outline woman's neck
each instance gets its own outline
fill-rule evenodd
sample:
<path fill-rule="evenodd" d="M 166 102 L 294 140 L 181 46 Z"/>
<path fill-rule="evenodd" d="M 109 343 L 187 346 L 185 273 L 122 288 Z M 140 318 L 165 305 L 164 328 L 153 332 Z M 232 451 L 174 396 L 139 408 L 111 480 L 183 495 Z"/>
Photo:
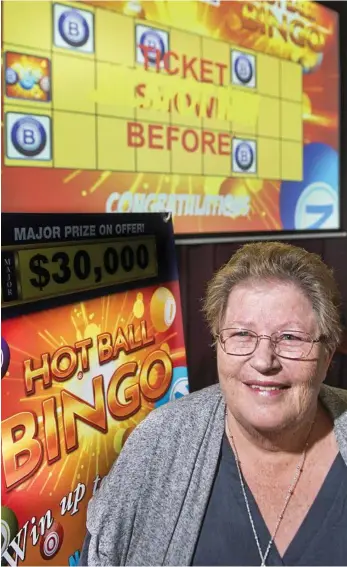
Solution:
<path fill-rule="evenodd" d="M 311 410 L 302 420 L 279 431 L 266 431 L 258 430 L 250 426 L 237 419 L 227 409 L 226 416 L 226 432 L 228 436 L 232 436 L 236 445 L 242 447 L 242 451 L 251 456 L 262 458 L 268 458 L 277 457 L 281 454 L 290 455 L 299 454 L 304 450 L 305 446 L 308 441 L 312 444 L 317 438 L 328 433 L 332 426 L 329 421 L 324 409 L 319 405 Z"/>

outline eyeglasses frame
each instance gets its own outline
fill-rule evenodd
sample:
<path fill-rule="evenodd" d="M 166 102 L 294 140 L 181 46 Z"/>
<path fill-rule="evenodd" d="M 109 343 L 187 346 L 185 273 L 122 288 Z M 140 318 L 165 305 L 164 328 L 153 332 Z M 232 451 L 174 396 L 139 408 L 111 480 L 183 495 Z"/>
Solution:
<path fill-rule="evenodd" d="M 308 353 L 303 357 L 298 358 L 296 357 L 293 358 L 284 356 L 279 354 L 275 351 L 275 345 L 273 341 L 272 336 L 279 333 L 279 331 L 275 332 L 270 335 L 264 335 L 266 334 L 259 335 L 253 331 L 249 329 L 230 327 L 232 328 L 227 328 L 221 329 L 220 333 L 217 333 L 215 336 L 218 340 L 224 353 L 230 356 L 250 356 L 255 352 L 259 345 L 260 340 L 263 338 L 269 339 L 270 341 L 271 347 L 276 356 L 290 360 L 305 360 L 310 354 L 315 343 L 323 342 L 325 336 L 321 335 L 318 339 L 312 339 L 310 334 L 302 331 L 294 330 L 289 330 L 285 329 L 282 333 L 303 333 L 311 337 L 311 347 Z M 251 333 L 256 336 L 257 340 L 253 351 L 246 354 L 235 354 L 226 352 L 224 346 L 225 342 L 223 343 L 221 339 L 221 333 L 224 331 L 231 331 L 229 330 L 242 331 L 246 331 Z"/>

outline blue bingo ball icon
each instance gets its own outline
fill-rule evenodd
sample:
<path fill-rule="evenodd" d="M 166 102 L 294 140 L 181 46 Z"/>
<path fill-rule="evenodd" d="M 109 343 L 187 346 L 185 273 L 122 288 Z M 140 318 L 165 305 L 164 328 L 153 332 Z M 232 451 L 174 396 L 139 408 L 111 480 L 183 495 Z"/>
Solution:
<path fill-rule="evenodd" d="M 88 24 L 85 18 L 76 10 L 67 10 L 60 15 L 58 22 L 58 26 L 59 32 L 64 41 L 72 47 L 79 48 L 86 44 L 89 38 L 90 32 Z"/>
<path fill-rule="evenodd" d="M 236 58 L 234 65 L 234 68 L 236 76 L 241 83 L 245 84 L 249 83 L 253 76 L 253 70 L 252 65 L 249 59 L 245 55 L 241 55 Z"/>
<path fill-rule="evenodd" d="M 249 143 L 245 142 L 241 142 L 237 147 L 235 153 L 235 160 L 238 166 L 241 170 L 246 171 L 250 169 L 253 164 L 254 158 L 254 153 L 252 148 Z"/>
<path fill-rule="evenodd" d="M 140 46 L 150 47 L 151 49 L 147 51 L 147 56 L 149 61 L 153 63 L 157 62 L 156 61 L 158 51 L 159 53 L 160 60 L 162 59 L 165 53 L 165 46 L 163 41 L 159 33 L 154 30 L 149 30 L 144 32 L 141 36 L 140 41 Z"/>
<path fill-rule="evenodd" d="M 12 128 L 11 135 L 11 140 L 13 145 L 18 152 L 24 156 L 29 157 L 34 157 L 41 153 L 45 147 L 47 142 L 47 137 L 46 132 L 42 124 L 35 118 L 29 116 L 20 119 L 16 121 Z"/>
<path fill-rule="evenodd" d="M 17 83 L 19 78 L 17 72 L 13 69 L 10 67 L 6 69 L 5 74 L 5 79 L 7 84 L 9 85 L 13 85 Z"/>

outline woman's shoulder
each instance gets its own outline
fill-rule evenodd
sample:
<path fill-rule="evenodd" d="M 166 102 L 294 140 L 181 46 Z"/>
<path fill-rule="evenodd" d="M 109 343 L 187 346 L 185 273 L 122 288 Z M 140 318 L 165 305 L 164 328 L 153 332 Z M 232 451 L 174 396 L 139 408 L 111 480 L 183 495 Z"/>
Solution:
<path fill-rule="evenodd" d="M 166 514 L 172 513 L 172 497 L 181 506 L 181 499 L 185 497 L 187 487 L 191 485 L 191 477 L 195 468 L 198 455 L 207 454 L 213 444 L 218 459 L 220 443 L 214 443 L 215 439 L 221 439 L 224 426 L 224 402 L 218 385 L 214 385 L 154 409 L 131 433 L 113 466 L 89 504 L 87 526 L 88 530 L 92 535 L 88 558 L 89 564 L 126 565 L 123 558 L 127 556 L 131 539 L 136 542 L 134 518 L 137 517 L 137 534 L 142 532 L 142 526 L 147 523 L 147 533 L 151 535 L 143 549 L 154 549 L 158 544 L 147 544 L 153 540 L 151 528 L 156 529 L 159 518 L 167 518 Z M 213 457 L 209 456 L 206 462 L 202 456 L 199 464 L 204 463 L 205 470 L 214 469 Z M 102 548 L 103 557 L 99 556 Z M 206 442 L 202 448 L 204 438 Z M 174 487 L 171 491 L 168 486 Z"/>
<path fill-rule="evenodd" d="M 331 414 L 334 419 L 335 420 L 344 415 L 347 422 L 347 390 L 330 386 L 323 383 L 320 393 L 320 398 L 323 403 Z"/>
<path fill-rule="evenodd" d="M 117 461 L 117 467 L 122 467 L 134 461 L 146 466 L 156 451 L 160 456 L 163 449 L 166 453 L 169 449 L 174 453 L 184 438 L 186 446 L 195 442 L 203 437 L 207 429 L 219 431 L 220 427 L 224 425 L 224 403 L 219 385 L 217 384 L 193 393 L 154 409 L 137 425 L 126 441 Z"/>
<path fill-rule="evenodd" d="M 331 416 L 334 422 L 334 429 L 340 452 L 347 466 L 347 391 L 342 389 L 333 387 L 323 384 L 320 393 L 320 398 L 323 404 L 327 409 Z"/>
<path fill-rule="evenodd" d="M 159 412 L 163 412 L 165 413 L 174 411 L 175 412 L 184 413 L 198 409 L 201 410 L 201 403 L 207 404 L 209 408 L 222 398 L 219 382 L 211 386 L 205 387 L 197 391 L 181 397 L 175 400 L 171 401 L 157 409 L 156 409 L 154 413 Z"/>
<path fill-rule="evenodd" d="M 168 403 L 153 410 L 139 423 L 127 439 L 121 452 L 107 477 L 107 484 L 110 485 L 119 480 L 123 484 L 141 485 L 142 476 L 153 460 L 161 467 L 160 463 L 171 455 L 175 456 L 184 439 L 184 447 L 190 447 L 191 451 L 185 454 L 185 458 L 189 458 L 192 454 L 193 446 L 198 446 L 204 436 L 207 429 L 221 431 L 224 426 L 224 404 L 219 385 L 216 384 Z"/>
<path fill-rule="evenodd" d="M 223 399 L 219 384 L 215 384 L 170 402 L 153 410 L 139 426 L 144 429 L 155 429 L 164 427 L 167 429 L 182 428 L 182 423 L 196 427 L 201 423 L 206 423 L 217 409 Z"/>

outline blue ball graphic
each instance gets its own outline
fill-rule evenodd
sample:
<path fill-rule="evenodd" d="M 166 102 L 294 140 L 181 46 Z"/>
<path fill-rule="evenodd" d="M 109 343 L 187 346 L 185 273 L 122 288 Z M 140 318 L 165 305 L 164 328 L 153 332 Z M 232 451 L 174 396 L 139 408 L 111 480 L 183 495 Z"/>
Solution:
<path fill-rule="evenodd" d="M 43 124 L 33 116 L 28 115 L 17 120 L 14 124 L 11 131 L 11 140 L 13 145 L 20 154 L 29 158 L 39 155 L 45 148 L 47 141 L 47 135 Z"/>
<path fill-rule="evenodd" d="M 5 376 L 9 366 L 10 362 L 10 350 L 7 342 L 2 336 L 1 339 L 1 375 L 2 379 Z"/>
<path fill-rule="evenodd" d="M 303 147 L 303 181 L 283 181 L 280 190 L 280 213 L 283 229 L 288 230 L 298 230 L 339 229 L 339 157 L 337 152 L 327 144 L 319 143 L 313 143 Z"/>
<path fill-rule="evenodd" d="M 6 69 L 5 73 L 5 77 L 6 83 L 10 85 L 14 85 L 18 80 L 18 74 L 15 70 L 10 67 Z"/>
<path fill-rule="evenodd" d="M 323 53 L 318 53 L 316 62 L 312 67 L 308 66 L 307 65 L 304 59 L 304 58 L 298 62 L 302 64 L 302 66 L 304 75 L 305 74 L 310 74 L 315 72 L 318 71 L 323 61 Z"/>
<path fill-rule="evenodd" d="M 74 9 L 64 11 L 59 18 L 58 25 L 59 33 L 66 43 L 75 48 L 80 48 L 86 44 L 90 36 L 90 32 L 87 20 L 83 17 L 82 13 Z"/>
<path fill-rule="evenodd" d="M 177 400 L 189 393 L 188 370 L 186 367 L 182 366 L 183 367 L 177 367 L 173 369 L 173 373 L 172 380 L 170 387 L 167 393 L 159 400 L 155 403 L 155 407 L 158 407 L 167 403 L 173 401 Z"/>

